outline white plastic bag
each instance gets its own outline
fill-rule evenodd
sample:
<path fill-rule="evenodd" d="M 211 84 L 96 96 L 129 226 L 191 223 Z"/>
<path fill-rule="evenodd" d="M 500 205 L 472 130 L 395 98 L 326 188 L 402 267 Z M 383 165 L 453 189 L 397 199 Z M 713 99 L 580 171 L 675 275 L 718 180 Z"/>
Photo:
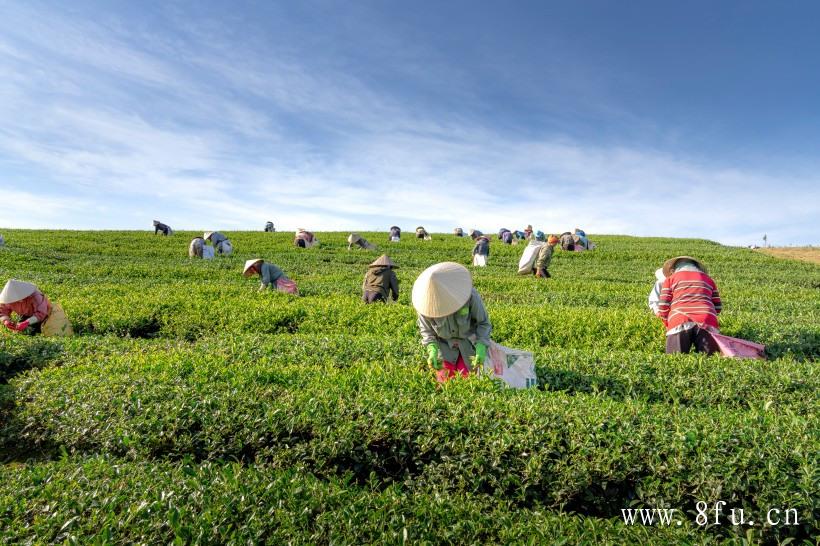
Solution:
<path fill-rule="evenodd" d="M 546 243 L 539 241 L 531 241 L 525 248 L 519 263 L 518 268 L 518 274 L 531 274 L 540 248 Z"/>
<path fill-rule="evenodd" d="M 533 354 L 527 351 L 512 349 L 491 341 L 487 357 L 484 363 L 484 373 L 489 373 L 505 382 L 509 387 L 521 389 L 537 386 L 537 376 L 535 370 Z"/>
<path fill-rule="evenodd" d="M 478 254 L 474 254 L 473 257 L 473 266 L 479 267 L 483 267 L 487 266 L 487 258 L 489 258 L 485 255 Z"/>

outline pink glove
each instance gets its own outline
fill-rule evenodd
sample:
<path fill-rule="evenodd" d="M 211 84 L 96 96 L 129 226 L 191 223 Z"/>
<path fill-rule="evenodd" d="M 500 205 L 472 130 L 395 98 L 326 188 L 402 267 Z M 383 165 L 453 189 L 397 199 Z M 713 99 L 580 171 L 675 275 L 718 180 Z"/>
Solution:
<path fill-rule="evenodd" d="M 17 326 L 17 331 L 21 332 L 25 330 L 25 329 L 29 327 L 29 322 L 27 319 L 26 321 L 20 322 Z"/>
<path fill-rule="evenodd" d="M 2 321 L 5 327 L 11 330 L 17 330 L 17 325 L 9 319 L 6 319 Z"/>

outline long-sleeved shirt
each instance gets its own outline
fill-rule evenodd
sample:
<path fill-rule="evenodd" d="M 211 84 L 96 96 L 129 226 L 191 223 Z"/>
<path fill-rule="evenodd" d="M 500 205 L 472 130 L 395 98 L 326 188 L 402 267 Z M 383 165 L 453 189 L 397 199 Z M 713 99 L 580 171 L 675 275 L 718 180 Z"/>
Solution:
<path fill-rule="evenodd" d="M 171 228 L 167 225 L 160 222 L 154 223 L 155 227 L 155 235 L 161 232 L 166 236 L 170 234 L 171 230 Z"/>
<path fill-rule="evenodd" d="M 51 303 L 44 294 L 38 290 L 29 296 L 17 302 L 5 304 L 0 304 L 0 321 L 10 319 L 11 312 L 14 312 L 24 320 L 28 320 L 32 323 L 41 322 L 47 318 L 51 311 Z"/>
<path fill-rule="evenodd" d="M 289 279 L 280 268 L 275 265 L 268 262 L 263 262 L 259 267 L 261 282 L 260 289 L 268 288 L 275 289 L 276 287 L 276 282 L 281 278 Z"/>
<path fill-rule="evenodd" d="M 364 279 L 362 287 L 364 293 L 363 297 L 368 292 L 377 293 L 381 295 L 382 299 L 387 302 L 391 293 L 394 300 L 398 300 L 399 296 L 399 284 L 398 279 L 393 268 L 385 266 L 379 266 L 377 267 L 369 267 Z"/>
<path fill-rule="evenodd" d="M 401 235 L 401 230 L 398 226 L 394 226 L 390 228 L 389 239 L 391 239 L 395 237 L 400 237 Z"/>
<path fill-rule="evenodd" d="M 657 280 L 654 285 L 652 289 L 648 296 L 648 306 L 656 316 L 659 312 L 660 297 L 663 281 Z"/>
<path fill-rule="evenodd" d="M 511 231 L 507 230 L 504 230 L 499 233 L 499 239 L 503 241 L 506 244 L 512 244 L 513 240 L 513 235 Z"/>
<path fill-rule="evenodd" d="M 554 245 L 544 244 L 539 249 L 535 264 L 536 270 L 541 269 L 548 270 L 552 258 Z"/>
<path fill-rule="evenodd" d="M 473 255 L 480 255 L 489 256 L 489 249 L 490 241 L 486 236 L 482 236 L 477 238 L 472 252 Z"/>
<path fill-rule="evenodd" d="M 189 257 L 194 257 L 203 258 L 204 239 L 200 237 L 195 237 L 191 242 L 189 246 Z"/>
<path fill-rule="evenodd" d="M 479 294 L 473 289 L 470 298 L 463 308 L 451 315 L 439 318 L 430 318 L 418 314 L 418 324 L 420 331 L 423 345 L 427 346 L 431 343 L 437 343 L 442 358 L 447 362 L 456 363 L 459 353 L 469 368 L 470 360 L 475 354 L 475 344 L 480 342 L 489 347 L 492 328 L 487 311 Z"/>
<path fill-rule="evenodd" d="M 658 307 L 658 316 L 662 319 L 669 330 L 690 322 L 715 328 L 719 327 L 717 316 L 722 310 L 722 303 L 714 280 L 705 273 L 698 271 L 683 271 L 679 270 L 663 281 Z"/>
<path fill-rule="evenodd" d="M 210 237 L 209 239 L 214 247 L 216 247 L 221 243 L 226 240 L 228 240 L 226 236 L 218 232 L 213 232 Z"/>

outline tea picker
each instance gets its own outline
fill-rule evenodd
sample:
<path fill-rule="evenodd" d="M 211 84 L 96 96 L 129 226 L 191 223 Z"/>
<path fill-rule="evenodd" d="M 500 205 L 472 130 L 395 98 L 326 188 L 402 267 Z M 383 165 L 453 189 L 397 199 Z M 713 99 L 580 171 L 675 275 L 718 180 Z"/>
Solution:
<path fill-rule="evenodd" d="M 464 266 L 450 261 L 431 266 L 422 272 L 414 283 L 412 291 L 412 304 L 417 312 L 421 341 L 428 354 L 428 364 L 436 370 L 437 381 L 442 382 L 459 375 L 466 377 L 474 367 L 482 366 L 487 356 L 492 326 L 480 295 L 473 287 L 471 275 Z"/>
<path fill-rule="evenodd" d="M 373 303 L 378 301 L 389 302 L 392 294 L 393 301 L 397 301 L 399 297 L 399 282 L 394 270 L 398 267 L 387 255 L 383 255 L 370 264 L 364 278 L 362 288 L 363 294 L 362 299 L 367 304 Z"/>
<path fill-rule="evenodd" d="M 267 221 L 265 225 L 264 232 L 268 232 L 273 233 L 276 231 L 274 225 L 275 224 L 271 221 Z"/>
<path fill-rule="evenodd" d="M 396 225 L 390 227 L 389 232 L 388 240 L 391 242 L 399 242 L 401 235 L 401 229 Z"/>
<path fill-rule="evenodd" d="M 213 245 L 214 253 L 227 256 L 232 254 L 233 248 L 232 244 L 227 237 L 219 232 L 205 232 L 202 237 L 206 243 L 209 242 Z"/>
<path fill-rule="evenodd" d="M 667 329 L 666 338 L 666 353 L 687 353 L 693 348 L 698 352 L 710 354 L 720 350 L 709 332 L 719 333 L 719 325 L 717 315 L 722 311 L 722 304 L 715 281 L 707 274 L 705 266 L 699 261 L 689 256 L 679 256 L 666 261 L 662 269 L 665 279 L 662 284 L 658 304 L 658 314 Z"/>
<path fill-rule="evenodd" d="M 0 320 L 7 329 L 19 332 L 41 333 L 45 336 L 68 336 L 73 335 L 73 329 L 62 307 L 57 303 L 52 303 L 34 284 L 14 279 L 10 279 L 0 294 Z M 11 319 L 13 312 L 21 319 L 16 323 Z"/>
<path fill-rule="evenodd" d="M 416 237 L 427 241 L 431 240 L 432 238 L 428 232 L 427 232 L 423 226 L 418 226 L 416 229 Z"/>
<path fill-rule="evenodd" d="M 509 229 L 503 228 L 498 232 L 498 239 L 504 243 L 509 245 L 513 243 L 514 237 L 512 232 Z"/>
<path fill-rule="evenodd" d="M 475 240 L 475 244 L 472 252 L 473 260 L 472 262 L 473 266 L 482 267 L 486 266 L 488 261 L 490 240 L 488 237 L 482 235 Z"/>
<path fill-rule="evenodd" d="M 214 256 L 214 248 L 205 244 L 205 240 L 201 237 L 195 237 L 189 244 L 188 254 L 190 258 L 212 259 Z"/>
<path fill-rule="evenodd" d="M 273 264 L 258 258 L 245 261 L 243 272 L 243 276 L 248 277 L 257 274 L 260 276 L 261 282 L 259 289 L 260 292 L 268 288 L 273 289 L 275 288 L 281 292 L 292 294 L 298 294 L 298 290 L 295 282 L 288 278 L 280 268 Z"/>
<path fill-rule="evenodd" d="M 304 229 L 300 228 L 295 232 L 294 241 L 294 245 L 301 248 L 310 248 L 317 245 L 319 242 L 313 233 Z"/>
<path fill-rule="evenodd" d="M 173 230 L 167 225 L 157 220 L 153 220 L 153 225 L 155 229 L 155 235 L 161 233 L 165 236 L 173 235 Z"/>
<path fill-rule="evenodd" d="M 369 250 L 376 250 L 376 246 L 365 239 L 356 233 L 351 233 L 348 237 L 348 250 L 352 249 L 353 245 L 355 245 L 362 249 Z"/>

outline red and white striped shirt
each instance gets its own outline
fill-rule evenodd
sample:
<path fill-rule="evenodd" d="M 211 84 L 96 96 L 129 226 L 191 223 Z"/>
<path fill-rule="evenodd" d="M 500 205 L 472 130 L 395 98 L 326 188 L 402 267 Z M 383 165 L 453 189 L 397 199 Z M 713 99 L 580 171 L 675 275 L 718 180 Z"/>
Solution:
<path fill-rule="evenodd" d="M 714 280 L 705 273 L 697 271 L 678 271 L 663 281 L 658 307 L 658 316 L 663 320 L 668 330 L 689 322 L 693 322 L 699 325 L 711 326 L 715 328 L 719 328 L 717 316 L 722 310 L 722 303 Z"/>

